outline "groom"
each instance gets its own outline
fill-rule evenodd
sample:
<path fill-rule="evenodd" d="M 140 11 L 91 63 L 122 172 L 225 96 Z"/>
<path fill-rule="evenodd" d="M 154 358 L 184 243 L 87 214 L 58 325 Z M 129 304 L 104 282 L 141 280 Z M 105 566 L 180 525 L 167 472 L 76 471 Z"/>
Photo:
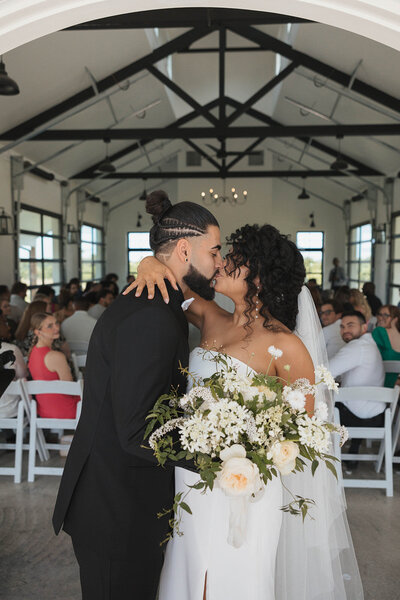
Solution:
<path fill-rule="evenodd" d="M 187 202 L 172 205 L 164 198 L 150 234 L 151 245 L 157 257 L 171 268 L 181 289 L 175 291 L 167 282 L 170 300 L 167 305 L 158 292 L 150 304 L 145 295 L 137 298 L 133 293 L 119 297 L 98 320 L 90 341 L 86 368 L 82 415 L 69 452 L 61 482 L 53 517 L 54 530 L 57 534 L 62 527 L 71 536 L 74 550 L 79 565 L 83 600 L 155 600 L 163 559 L 163 549 L 160 545 L 168 531 L 168 518 L 157 519 L 158 511 L 172 506 L 174 494 L 174 465 L 159 467 L 152 451 L 143 447 L 146 416 L 160 395 L 169 393 L 172 385 L 184 393 L 187 381 L 179 369 L 188 365 L 187 323 L 182 307 L 184 291 L 189 288 L 210 300 L 213 296 L 212 279 L 222 265 L 219 226 L 213 215 L 201 206 Z"/>

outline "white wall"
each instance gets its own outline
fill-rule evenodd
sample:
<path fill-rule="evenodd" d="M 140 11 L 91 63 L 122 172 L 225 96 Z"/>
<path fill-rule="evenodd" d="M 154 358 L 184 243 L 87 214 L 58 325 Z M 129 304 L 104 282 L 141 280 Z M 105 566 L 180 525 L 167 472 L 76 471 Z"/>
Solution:
<path fill-rule="evenodd" d="M 59 181 L 47 181 L 29 173 L 24 175 L 23 183 L 24 187 L 21 193 L 21 204 L 50 211 L 62 217 L 61 196 L 61 187 Z M 0 236 L 0 283 L 11 286 L 15 279 L 14 248 L 12 236 Z M 0 156 L 0 206 L 3 206 L 8 215 L 12 215 L 10 163 L 10 155 L 6 153 Z M 65 245 L 66 273 L 66 280 L 78 275 L 78 245 Z M 90 224 L 102 226 L 102 205 L 86 201 L 83 219 Z M 77 199 L 76 194 L 72 194 L 68 211 L 66 223 L 77 226 Z"/>

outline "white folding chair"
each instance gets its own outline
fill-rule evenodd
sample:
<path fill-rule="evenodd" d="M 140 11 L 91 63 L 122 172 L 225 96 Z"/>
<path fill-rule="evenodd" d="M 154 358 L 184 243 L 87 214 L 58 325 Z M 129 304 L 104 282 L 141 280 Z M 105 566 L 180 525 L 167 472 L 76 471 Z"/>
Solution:
<path fill-rule="evenodd" d="M 88 350 L 89 342 L 83 341 L 73 341 L 67 340 L 68 345 L 71 351 L 77 355 L 87 354 Z"/>
<path fill-rule="evenodd" d="M 23 435 L 24 427 L 27 423 L 27 421 L 24 417 L 24 409 L 23 394 L 21 386 L 21 380 L 15 380 L 17 381 L 12 381 L 3 394 L 9 396 L 14 396 L 18 402 L 18 409 L 16 417 L 8 418 L 0 418 L 0 429 L 7 430 L 12 430 L 16 432 L 16 439 L 15 443 L 0 443 L 0 449 L 15 450 L 14 467 L 0 467 L 0 475 L 9 475 L 14 476 L 14 483 L 21 483 L 22 467 L 22 455 L 24 447 L 23 442 Z M 25 449 L 29 448 L 26 444 Z"/>
<path fill-rule="evenodd" d="M 83 369 L 86 365 L 87 354 L 83 354 L 77 355 L 73 352 L 71 355 L 71 359 L 74 369 L 75 375 L 77 380 L 83 379 L 83 374 L 81 369 Z"/>
<path fill-rule="evenodd" d="M 25 394 L 30 400 L 31 417 L 30 422 L 29 458 L 28 467 L 28 482 L 33 482 L 36 474 L 57 475 L 62 475 L 63 471 L 63 467 L 45 467 L 36 465 L 37 437 L 37 431 L 45 429 L 70 429 L 75 430 L 79 420 L 81 410 L 82 390 L 82 381 L 72 382 L 57 381 L 23 381 L 22 386 Z M 76 417 L 72 419 L 41 418 L 37 414 L 37 405 L 36 400 L 31 397 L 37 394 L 65 394 L 79 396 L 81 400 L 77 403 Z M 46 450 L 65 450 L 67 445 L 59 443 L 45 443 Z"/>
<path fill-rule="evenodd" d="M 400 432 L 400 409 L 398 405 L 396 414 L 394 417 L 392 435 L 393 457 L 393 463 L 398 464 L 400 463 L 400 456 L 395 456 L 396 449 L 399 438 Z M 384 368 L 386 373 L 393 373 L 400 374 L 400 361 L 383 361 Z M 380 467 L 381 467 L 381 462 Z"/>
<path fill-rule="evenodd" d="M 386 496 L 393 496 L 392 440 L 392 423 L 397 404 L 400 388 L 396 386 L 395 388 L 373 387 L 348 387 L 340 388 L 337 401 L 345 402 L 351 400 L 356 400 L 380 402 L 387 405 L 384 411 L 384 427 L 348 427 L 349 438 L 381 440 L 379 452 L 374 454 L 361 453 L 357 454 L 351 453 L 341 453 L 338 444 L 335 445 L 336 456 L 342 461 L 372 461 L 376 463 L 376 469 L 378 473 L 380 461 L 385 457 L 385 479 L 357 479 L 343 478 L 342 483 L 344 487 L 367 488 L 377 488 L 386 489 Z M 340 425 L 340 416 L 338 408 L 335 408 L 335 423 Z"/>

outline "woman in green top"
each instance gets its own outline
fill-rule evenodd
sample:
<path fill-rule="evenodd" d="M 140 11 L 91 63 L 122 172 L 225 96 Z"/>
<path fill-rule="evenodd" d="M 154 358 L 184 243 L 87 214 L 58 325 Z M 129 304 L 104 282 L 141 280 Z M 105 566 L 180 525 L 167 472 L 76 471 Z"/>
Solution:
<path fill-rule="evenodd" d="M 377 320 L 378 326 L 372 331 L 372 335 L 380 351 L 383 360 L 400 360 L 400 309 L 393 305 L 386 305 L 380 307 L 377 313 Z M 396 382 L 399 372 L 387 373 L 385 379 L 385 387 L 393 388 Z"/>

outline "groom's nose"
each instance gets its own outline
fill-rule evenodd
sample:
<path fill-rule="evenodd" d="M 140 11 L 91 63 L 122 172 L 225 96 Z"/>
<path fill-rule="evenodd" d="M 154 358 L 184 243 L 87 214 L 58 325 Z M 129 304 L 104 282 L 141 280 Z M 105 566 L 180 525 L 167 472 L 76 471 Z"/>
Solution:
<path fill-rule="evenodd" d="M 220 251 L 218 251 L 215 258 L 215 266 L 218 270 L 222 268 L 223 266 L 223 259 Z"/>

